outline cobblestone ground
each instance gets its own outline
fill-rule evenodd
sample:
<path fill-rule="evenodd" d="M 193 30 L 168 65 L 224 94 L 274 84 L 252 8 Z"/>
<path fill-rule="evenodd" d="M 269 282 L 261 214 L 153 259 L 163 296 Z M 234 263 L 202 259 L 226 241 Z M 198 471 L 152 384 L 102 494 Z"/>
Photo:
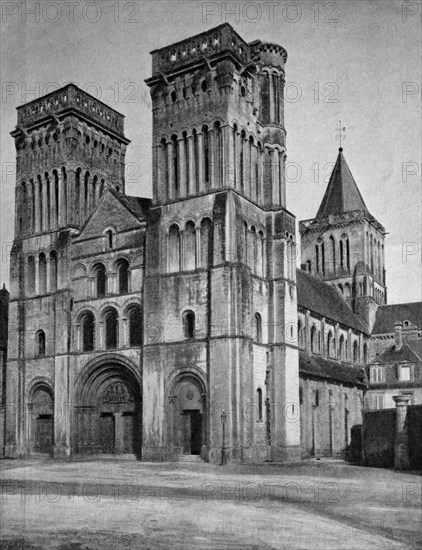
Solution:
<path fill-rule="evenodd" d="M 421 476 L 378 469 L 361 468 L 334 461 L 308 462 L 292 465 L 244 465 L 220 467 L 202 463 L 174 463 L 156 464 L 111 459 L 76 461 L 0 461 L 2 494 L 0 549 L 112 550 L 133 549 L 243 549 L 286 549 L 363 550 L 415 549 L 421 547 Z"/>

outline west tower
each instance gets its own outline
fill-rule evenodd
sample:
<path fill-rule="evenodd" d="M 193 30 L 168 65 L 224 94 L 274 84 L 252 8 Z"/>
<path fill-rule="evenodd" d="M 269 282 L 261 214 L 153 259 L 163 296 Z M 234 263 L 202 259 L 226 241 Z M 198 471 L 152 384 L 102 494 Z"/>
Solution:
<path fill-rule="evenodd" d="M 295 268 L 295 218 L 285 207 L 285 137 L 283 92 L 286 52 L 281 46 L 257 41 L 247 44 L 227 23 L 194 37 L 152 52 L 152 77 L 146 81 L 151 90 L 153 119 L 153 204 L 146 245 L 144 391 L 144 458 L 174 457 L 184 453 L 200 454 L 213 462 L 219 462 L 222 454 L 229 459 L 284 458 L 299 456 L 299 423 L 286 420 L 297 414 L 298 392 L 298 360 L 295 331 L 297 312 Z"/>
<path fill-rule="evenodd" d="M 50 400 L 43 427 L 56 456 L 68 455 L 69 445 L 68 415 L 62 413 L 69 408 L 69 397 L 62 389 L 67 387 L 71 333 L 71 315 L 73 300 L 70 276 L 70 247 L 72 235 L 76 234 L 94 209 L 109 186 L 124 192 L 124 164 L 127 141 L 123 131 L 123 116 L 74 85 L 69 85 L 19 107 L 17 126 L 11 134 L 16 143 L 15 236 L 11 256 L 9 335 L 9 349 L 6 382 L 7 403 L 6 452 L 7 456 L 19 456 L 28 452 L 28 441 L 36 439 L 31 427 L 32 407 L 37 400 Z M 36 379 L 37 383 L 27 383 L 28 379 Z M 53 371 L 54 376 L 46 376 Z"/>
<path fill-rule="evenodd" d="M 384 250 L 385 229 L 370 213 L 364 201 L 344 156 L 342 147 L 340 150 L 322 201 L 315 218 L 300 222 L 302 268 L 336 287 L 355 311 L 363 318 L 371 331 L 374 323 L 377 306 L 387 303 Z"/>

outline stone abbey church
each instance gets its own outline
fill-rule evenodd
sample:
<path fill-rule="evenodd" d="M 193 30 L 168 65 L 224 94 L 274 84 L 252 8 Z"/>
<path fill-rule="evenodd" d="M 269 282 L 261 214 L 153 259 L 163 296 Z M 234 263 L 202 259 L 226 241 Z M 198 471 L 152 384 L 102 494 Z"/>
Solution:
<path fill-rule="evenodd" d="M 152 76 L 146 80 L 152 99 L 153 199 L 125 195 L 125 155 L 129 141 L 124 134 L 124 116 L 72 84 L 17 108 L 18 126 L 11 134 L 15 141 L 17 169 L 14 243 L 12 248 L 7 361 L 2 371 L 2 455 L 14 458 L 48 453 L 55 457 L 98 455 L 130 455 L 146 461 L 174 460 L 189 454 L 210 462 L 233 461 L 296 460 L 303 456 L 344 453 L 351 441 L 351 428 L 361 422 L 371 332 L 379 309 L 386 303 L 383 226 L 369 213 L 341 150 L 316 218 L 300 222 L 302 269 L 297 269 L 296 216 L 287 209 L 285 176 L 286 142 L 283 93 L 287 52 L 279 45 L 258 40 L 248 44 L 226 23 L 206 32 L 152 52 Z"/>

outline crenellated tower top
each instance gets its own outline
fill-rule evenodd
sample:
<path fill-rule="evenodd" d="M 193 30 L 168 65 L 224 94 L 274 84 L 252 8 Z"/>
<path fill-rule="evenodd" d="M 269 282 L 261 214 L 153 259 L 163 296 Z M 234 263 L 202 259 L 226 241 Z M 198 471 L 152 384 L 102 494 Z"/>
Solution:
<path fill-rule="evenodd" d="M 153 178 L 154 201 L 162 203 L 169 202 L 211 192 L 217 189 L 231 188 L 266 209 L 285 207 L 285 141 L 283 88 L 284 84 L 284 66 L 287 59 L 286 50 L 277 44 L 264 43 L 258 40 L 248 43 L 241 38 L 229 24 L 225 23 L 207 31 L 152 52 L 152 76 L 146 82 L 151 90 L 153 117 L 153 147 L 154 151 Z"/>

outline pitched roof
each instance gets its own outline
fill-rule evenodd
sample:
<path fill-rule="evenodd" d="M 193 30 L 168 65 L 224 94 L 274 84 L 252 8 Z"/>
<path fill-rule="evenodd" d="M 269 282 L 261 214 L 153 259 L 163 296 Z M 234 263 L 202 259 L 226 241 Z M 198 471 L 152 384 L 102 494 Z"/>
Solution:
<path fill-rule="evenodd" d="M 325 379 L 335 380 L 335 381 L 348 384 L 363 386 L 367 386 L 364 370 L 351 364 L 347 364 L 325 359 L 319 356 L 309 355 L 303 351 L 299 351 L 299 374 Z"/>
<path fill-rule="evenodd" d="M 329 284 L 324 282 L 317 277 L 299 269 L 297 271 L 297 295 L 298 305 L 310 310 L 332 320 L 365 333 L 370 334 L 366 325 L 358 316 L 356 316 L 348 304 L 336 289 Z"/>
<path fill-rule="evenodd" d="M 371 216 L 370 215 L 352 174 L 343 155 L 341 147 L 326 190 L 322 201 L 316 216 L 317 218 L 327 216 L 331 214 L 335 215 L 358 210 L 364 211 L 367 216 Z"/>
<path fill-rule="evenodd" d="M 398 351 L 395 345 L 388 348 L 381 353 L 377 354 L 373 362 L 378 361 L 385 363 L 394 363 L 403 361 L 418 362 L 422 361 L 422 340 L 408 340 L 404 341 L 402 346 Z"/>
<path fill-rule="evenodd" d="M 412 302 L 412 303 L 381 305 L 377 308 L 376 318 L 372 333 L 377 334 L 391 333 L 394 332 L 394 324 L 398 321 L 402 322 L 406 320 L 410 321 L 412 325 L 415 325 L 422 329 L 422 302 Z"/>
<path fill-rule="evenodd" d="M 125 195 L 117 192 L 113 190 L 111 190 L 118 200 L 136 217 L 141 220 L 146 219 L 148 214 L 149 209 L 151 204 L 151 199 Z"/>

